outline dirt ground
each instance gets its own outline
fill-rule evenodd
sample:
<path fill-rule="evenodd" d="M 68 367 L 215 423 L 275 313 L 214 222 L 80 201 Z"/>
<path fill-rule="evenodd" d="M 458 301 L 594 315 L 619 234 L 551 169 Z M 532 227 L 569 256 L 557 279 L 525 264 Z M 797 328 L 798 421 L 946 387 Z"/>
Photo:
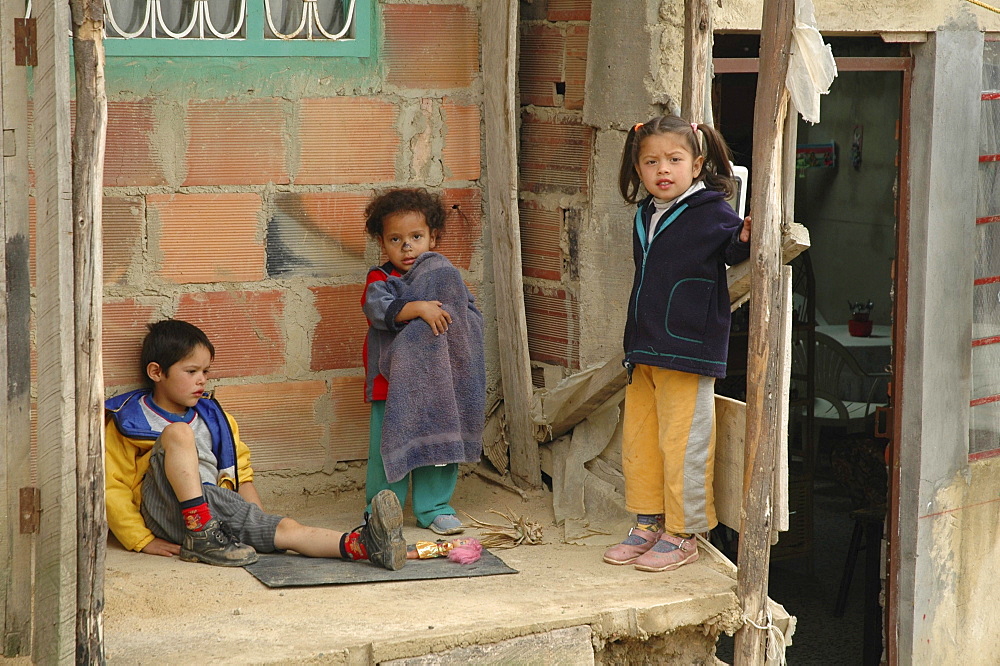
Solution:
<path fill-rule="evenodd" d="M 269 589 L 243 569 L 228 569 L 124 551 L 112 538 L 107 555 L 104 626 L 107 658 L 111 664 L 191 663 L 227 657 L 250 663 L 372 663 L 429 654 L 463 646 L 495 642 L 557 629 L 589 625 L 598 650 L 606 641 L 642 639 L 697 625 L 701 634 L 732 629 L 735 610 L 735 582 L 725 568 L 704 555 L 699 562 L 666 574 L 652 574 L 602 563 L 603 544 L 577 546 L 560 543 L 560 529 L 553 524 L 550 493 L 539 491 L 524 497 L 471 473 L 461 477 L 453 504 L 480 519 L 493 519 L 488 509 L 511 510 L 543 525 L 547 544 L 494 552 L 520 573 L 513 575 L 298 588 Z M 343 531 L 355 527 L 363 510 L 362 467 L 342 469 L 336 487 L 320 487 L 299 477 L 262 476 L 256 480 L 269 510 L 294 517 L 302 522 Z M 431 532 L 418 528 L 407 510 L 405 533 L 408 542 L 434 538 Z M 610 535 L 603 541 L 614 542 L 620 535 Z"/>

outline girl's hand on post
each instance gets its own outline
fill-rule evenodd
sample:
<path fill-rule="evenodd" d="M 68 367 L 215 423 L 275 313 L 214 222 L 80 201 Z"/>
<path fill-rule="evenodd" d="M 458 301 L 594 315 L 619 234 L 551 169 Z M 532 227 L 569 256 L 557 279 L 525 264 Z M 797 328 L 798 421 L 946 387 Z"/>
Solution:
<path fill-rule="evenodd" d="M 749 242 L 751 234 L 751 230 L 752 222 L 751 216 L 747 215 L 744 219 L 742 228 L 739 235 L 740 242 L 744 243 Z"/>
<path fill-rule="evenodd" d="M 423 319 L 430 327 L 435 336 L 447 331 L 452 319 L 450 315 L 442 306 L 442 302 L 438 301 L 421 301 L 419 304 L 419 318 Z"/>
<path fill-rule="evenodd" d="M 160 538 L 153 538 L 155 539 L 141 549 L 142 553 L 169 557 L 180 554 L 181 549 L 180 545 L 172 543 Z"/>

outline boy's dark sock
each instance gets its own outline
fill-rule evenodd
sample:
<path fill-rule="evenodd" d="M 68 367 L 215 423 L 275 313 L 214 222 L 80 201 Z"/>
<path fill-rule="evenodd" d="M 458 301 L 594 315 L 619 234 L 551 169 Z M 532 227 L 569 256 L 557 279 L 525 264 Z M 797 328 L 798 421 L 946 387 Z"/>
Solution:
<path fill-rule="evenodd" d="M 361 560 L 368 559 L 368 553 L 366 547 L 359 539 L 360 535 L 359 530 L 342 534 L 340 541 L 340 549 L 341 557 L 346 560 Z"/>
<path fill-rule="evenodd" d="M 204 527 L 212 518 L 211 512 L 204 496 L 200 496 L 180 503 L 181 512 L 186 528 L 191 531 L 201 531 Z"/>

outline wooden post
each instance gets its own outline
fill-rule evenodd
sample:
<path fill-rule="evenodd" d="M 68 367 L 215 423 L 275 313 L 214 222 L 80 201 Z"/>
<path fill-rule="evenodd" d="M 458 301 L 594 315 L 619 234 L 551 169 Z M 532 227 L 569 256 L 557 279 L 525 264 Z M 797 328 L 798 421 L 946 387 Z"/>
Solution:
<path fill-rule="evenodd" d="M 523 487 L 536 488 L 541 485 L 540 457 L 529 412 L 533 390 L 531 382 L 524 301 L 517 194 L 517 129 L 518 99 L 516 95 L 516 76 L 518 0 L 489 0 L 482 7 L 483 43 L 483 73 L 485 98 L 486 174 L 485 178 L 492 246 L 501 372 L 510 447 L 510 468 L 514 482 Z"/>
<path fill-rule="evenodd" d="M 70 133 L 69 4 L 62 2 L 43 2 L 38 5 L 37 29 L 38 65 L 34 70 L 35 156 L 37 211 L 36 243 L 37 293 L 36 304 L 37 388 L 37 466 L 42 508 L 39 536 L 36 543 L 34 626 L 32 656 L 35 663 L 67 663 L 74 659 L 75 646 L 77 525 L 76 520 L 76 459 L 73 288 L 73 241 Z"/>
<path fill-rule="evenodd" d="M 12 657 L 31 653 L 32 566 L 34 534 L 22 532 L 19 519 L 21 490 L 31 487 L 31 445 L 30 308 L 27 131 L 27 68 L 16 64 L 14 43 L 15 21 L 24 19 L 25 4 L 20 0 L 0 0 L 0 115 L 2 119 L 2 165 L 0 169 L 0 188 L 2 192 L 0 248 L 2 295 L 0 302 L 0 331 L 4 340 L 0 343 L 0 386 L 5 388 L 6 403 L 0 414 L 0 509 L 0 612 L 1 651 L 4 656 Z"/>
<path fill-rule="evenodd" d="M 107 103 L 104 74 L 105 58 L 103 40 L 104 0 L 70 0 L 73 19 L 76 92 L 76 122 L 73 140 L 73 244 L 75 365 L 77 476 L 77 578 L 76 661 L 84 664 L 105 663 L 103 636 L 104 577 L 107 526 L 105 518 L 102 335 L 102 218 L 103 173 L 107 117 Z"/>
<path fill-rule="evenodd" d="M 738 571 L 737 593 L 745 618 L 761 626 L 767 624 L 766 613 L 770 538 L 774 516 L 770 501 L 775 462 L 775 442 L 780 414 L 779 371 L 781 349 L 781 251 L 780 238 L 782 177 L 782 142 L 788 95 L 785 85 L 794 4 L 794 0 L 764 0 L 760 53 L 761 61 L 755 104 L 751 211 L 754 222 L 751 244 L 751 292 L 747 390 L 747 425 Z M 746 622 L 736 635 L 734 655 L 738 666 L 764 664 L 767 633 Z"/>
<path fill-rule="evenodd" d="M 689 122 L 701 123 L 706 121 L 705 111 L 708 98 L 708 74 L 711 61 L 712 33 L 711 0 L 685 0 L 684 55 L 682 86 L 681 116 Z"/>

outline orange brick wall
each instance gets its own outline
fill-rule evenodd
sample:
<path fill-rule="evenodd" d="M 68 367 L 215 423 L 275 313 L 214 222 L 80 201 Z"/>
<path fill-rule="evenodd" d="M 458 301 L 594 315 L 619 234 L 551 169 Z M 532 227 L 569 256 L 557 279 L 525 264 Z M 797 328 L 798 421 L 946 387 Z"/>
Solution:
<path fill-rule="evenodd" d="M 338 59 L 325 60 L 331 76 L 291 90 L 267 82 L 220 94 L 221 84 L 195 71 L 183 85 L 157 91 L 155 82 L 137 94 L 127 80 L 108 79 L 109 107 L 104 187 L 104 378 L 108 395 L 140 385 L 139 348 L 148 323 L 168 316 L 186 319 L 202 327 L 217 346 L 212 375 L 221 401 L 237 417 L 259 470 L 330 471 L 336 462 L 366 458 L 369 410 L 363 399 L 362 344 L 367 327 L 359 302 L 368 267 L 381 262 L 377 248 L 363 233 L 363 208 L 374 190 L 395 186 L 423 186 L 442 193 L 448 206 L 447 231 L 438 248 L 458 266 L 475 293 L 483 280 L 481 161 L 482 94 L 479 3 L 466 0 L 392 0 L 375 2 L 374 62 L 353 80 L 338 80 Z M 245 78 L 244 64 L 233 57 L 232 68 Z M 285 58 L 291 79 L 299 62 Z"/>
<path fill-rule="evenodd" d="M 540 384 L 547 373 L 541 370 L 547 366 L 558 366 L 564 373 L 580 367 L 580 345 L 576 230 L 581 217 L 589 207 L 591 168 L 594 144 L 594 130 L 582 121 L 591 0 L 548 0 L 533 7 L 522 5 L 519 74 L 521 100 L 519 210 L 527 324 L 534 379 Z"/>

